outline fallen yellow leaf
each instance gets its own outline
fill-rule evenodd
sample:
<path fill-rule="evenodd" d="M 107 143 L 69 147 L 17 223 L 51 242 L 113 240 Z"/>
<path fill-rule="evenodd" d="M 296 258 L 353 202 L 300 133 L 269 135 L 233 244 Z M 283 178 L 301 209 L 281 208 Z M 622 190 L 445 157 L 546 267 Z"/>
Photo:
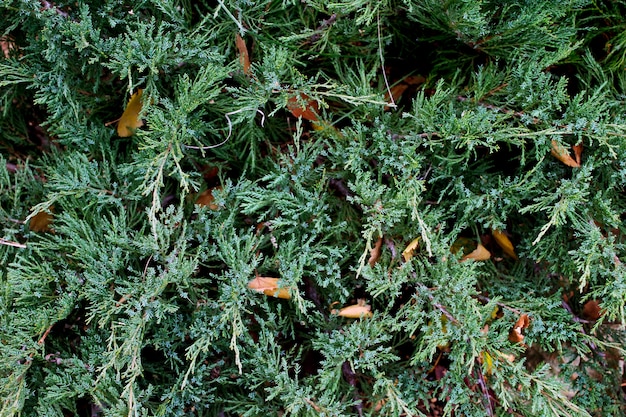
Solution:
<path fill-rule="evenodd" d="M 504 253 L 516 260 L 519 259 L 515 252 L 512 244 L 510 240 L 506 234 L 500 230 L 494 229 L 492 231 L 492 235 L 497 244 L 503 249 Z"/>
<path fill-rule="evenodd" d="M 493 360 L 491 356 L 487 351 L 483 351 L 483 359 L 485 367 L 485 372 L 488 376 L 492 374 L 493 366 Z"/>
<path fill-rule="evenodd" d="M 491 255 L 489 251 L 481 244 L 479 243 L 476 248 L 475 250 L 464 256 L 463 255 L 462 261 L 465 261 L 469 259 L 472 259 L 476 261 L 481 261 L 490 259 Z"/>
<path fill-rule="evenodd" d="M 419 246 L 420 237 L 418 237 L 411 241 L 403 251 L 402 254 L 403 258 L 405 262 L 409 262 L 418 246 Z"/>
<path fill-rule="evenodd" d="M 339 310 L 332 310 L 332 313 L 338 315 L 342 317 L 351 318 L 359 318 L 372 317 L 371 306 L 366 304 L 364 300 L 358 300 L 359 303 L 345 307 Z"/>
<path fill-rule="evenodd" d="M 133 135 L 135 130 L 143 125 L 143 121 L 139 117 L 142 107 L 141 99 L 143 90 L 138 88 L 137 92 L 132 95 L 118 123 L 117 130 L 118 136 L 123 137 L 128 137 Z"/>
<path fill-rule="evenodd" d="M 257 277 L 248 282 L 248 288 L 260 293 L 270 296 L 283 299 L 291 299 L 291 289 L 288 287 L 279 287 L 278 283 L 280 278 L 264 277 Z"/>

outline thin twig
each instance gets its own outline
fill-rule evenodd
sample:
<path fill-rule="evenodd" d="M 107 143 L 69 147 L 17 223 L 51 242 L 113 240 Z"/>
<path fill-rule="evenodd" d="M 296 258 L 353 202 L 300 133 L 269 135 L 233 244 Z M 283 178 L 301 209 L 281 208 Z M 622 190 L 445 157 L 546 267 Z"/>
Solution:
<path fill-rule="evenodd" d="M 519 310 L 509 306 L 501 302 L 495 301 L 495 304 L 498 306 L 508 310 L 518 315 L 524 314 Z M 477 299 L 486 303 L 488 303 L 492 301 L 493 300 L 488 297 L 484 296 L 477 296 Z"/>
<path fill-rule="evenodd" d="M 54 324 L 49 326 L 42 336 L 38 341 L 38 342 L 39 345 L 43 345 L 45 341 L 45 340 L 51 331 L 54 325 Z"/>
<path fill-rule="evenodd" d="M 228 124 L 228 134 L 225 140 L 217 144 L 208 146 L 201 146 L 183 145 L 185 148 L 197 150 L 206 150 L 216 148 L 221 146 L 225 144 L 230 138 L 232 134 L 232 122 L 229 116 L 239 113 L 249 109 L 241 109 L 231 112 L 225 114 Z M 256 112 L 260 113 L 262 117 L 261 126 L 264 127 L 265 118 L 265 114 L 260 110 L 256 108 Z"/>
<path fill-rule="evenodd" d="M 395 103 L 389 84 L 385 71 L 384 62 L 383 50 L 382 45 L 382 40 L 380 20 L 380 15 L 377 11 L 377 28 L 379 48 L 379 53 L 381 64 L 381 68 L 383 77 L 389 98 L 391 103 L 386 106 L 396 108 L 397 106 Z"/>
<path fill-rule="evenodd" d="M 24 248 L 28 247 L 24 244 L 17 242 L 9 241 L 2 238 L 0 238 L 0 244 L 4 245 L 9 246 L 20 248 Z"/>
<path fill-rule="evenodd" d="M 476 367 L 475 369 L 478 374 L 478 383 L 480 387 L 486 402 L 485 406 L 487 415 L 491 417 L 494 416 L 494 412 L 491 399 L 491 395 L 490 395 L 484 379 L 484 375 L 480 369 L 480 367 Z"/>
<path fill-rule="evenodd" d="M 228 9 L 222 0 L 218 0 L 219 5 L 216 9 L 214 14 L 214 18 L 216 18 L 219 12 L 220 8 L 223 8 L 226 13 L 233 21 L 237 26 L 239 30 L 241 36 L 243 36 L 246 32 L 246 30 L 233 14 Z"/>

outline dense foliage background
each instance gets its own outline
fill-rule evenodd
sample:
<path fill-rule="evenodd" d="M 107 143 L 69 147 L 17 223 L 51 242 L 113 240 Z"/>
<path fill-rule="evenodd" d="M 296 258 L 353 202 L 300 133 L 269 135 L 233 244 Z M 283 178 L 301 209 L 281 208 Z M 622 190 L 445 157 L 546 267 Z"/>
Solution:
<path fill-rule="evenodd" d="M 58 1 L 4 0 L 0 2 L 0 224 L 0 416 L 257 416 L 261 415 L 392 416 L 616 416 L 625 414 L 624 379 L 626 160 L 626 3 L 622 1 L 263 0 Z M 278 278 L 258 291 L 259 277 Z"/>

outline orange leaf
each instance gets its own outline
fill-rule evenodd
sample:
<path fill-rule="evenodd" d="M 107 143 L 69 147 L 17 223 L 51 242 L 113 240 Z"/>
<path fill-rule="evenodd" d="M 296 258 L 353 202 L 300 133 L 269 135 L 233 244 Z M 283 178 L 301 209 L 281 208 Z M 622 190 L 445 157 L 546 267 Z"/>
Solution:
<path fill-rule="evenodd" d="M 600 307 L 598 300 L 590 300 L 585 303 L 583 307 L 582 314 L 586 319 L 591 320 L 597 320 L 603 315 L 603 311 Z"/>
<path fill-rule="evenodd" d="M 418 237 L 411 241 L 403 251 L 402 254 L 403 258 L 405 262 L 409 262 L 411 258 L 412 258 L 414 253 L 417 249 L 419 245 L 420 238 Z"/>
<path fill-rule="evenodd" d="M 138 88 L 137 92 L 132 95 L 118 123 L 117 130 L 118 136 L 123 137 L 128 137 L 133 135 L 135 130 L 143 125 L 143 121 L 139 117 L 142 107 L 141 99 L 143 90 Z"/>
<path fill-rule="evenodd" d="M 250 73 L 250 61 L 247 47 L 245 42 L 241 36 L 237 32 L 235 42 L 236 40 L 236 46 L 238 50 L 240 63 L 242 64 L 244 74 L 249 75 Z"/>
<path fill-rule="evenodd" d="M 489 251 L 481 244 L 479 243 L 477 246 L 477 248 L 462 258 L 462 261 L 465 261 L 469 259 L 472 259 L 476 261 L 481 261 L 490 259 L 491 255 Z"/>
<path fill-rule="evenodd" d="M 332 313 L 343 317 L 350 318 L 372 317 L 371 306 L 366 304 L 364 300 L 358 300 L 360 301 L 356 304 L 345 307 L 339 310 L 333 310 Z"/>
<path fill-rule="evenodd" d="M 287 108 L 296 118 L 301 118 L 311 121 L 317 121 L 318 119 L 317 114 L 319 110 L 319 105 L 317 101 L 312 99 L 307 95 L 303 93 L 299 93 L 299 95 L 292 96 L 288 99 Z"/>
<path fill-rule="evenodd" d="M 555 140 L 551 140 L 551 154 L 558 159 L 567 166 L 575 168 L 580 167 L 580 164 L 573 159 L 570 155 L 568 150 L 565 147 Z"/>
<path fill-rule="evenodd" d="M 572 147 L 573 149 L 576 163 L 580 165 L 581 163 L 583 147 L 582 142 L 577 145 L 575 145 Z"/>
<path fill-rule="evenodd" d="M 383 237 L 379 237 L 375 245 L 370 251 L 370 257 L 368 261 L 369 267 L 373 267 L 379 259 L 381 255 L 381 249 L 383 241 Z"/>
<path fill-rule="evenodd" d="M 50 206 L 50 212 L 45 211 L 41 211 L 36 214 L 30 219 L 29 226 L 29 230 L 36 232 L 50 232 L 51 230 L 50 225 L 53 219 L 53 215 L 52 214 L 54 206 Z"/>
<path fill-rule="evenodd" d="M 499 230 L 492 230 L 492 235 L 499 246 L 503 249 L 504 253 L 516 260 L 519 259 L 515 252 L 512 244 L 507 235 L 503 232 Z"/>
<path fill-rule="evenodd" d="M 260 293 L 264 293 L 265 295 L 285 299 L 291 299 L 291 289 L 288 287 L 279 287 L 278 283 L 280 278 L 264 277 L 257 277 L 248 283 L 248 288 Z"/>
<path fill-rule="evenodd" d="M 524 337 L 522 330 L 527 328 L 530 324 L 530 320 L 527 314 L 521 314 L 516 323 L 509 333 L 509 341 L 516 343 L 523 343 Z"/>

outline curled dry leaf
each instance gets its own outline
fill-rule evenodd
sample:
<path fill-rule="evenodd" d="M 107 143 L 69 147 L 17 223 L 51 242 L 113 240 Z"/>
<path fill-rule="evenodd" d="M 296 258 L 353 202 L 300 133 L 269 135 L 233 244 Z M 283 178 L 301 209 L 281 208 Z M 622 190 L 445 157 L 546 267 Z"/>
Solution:
<path fill-rule="evenodd" d="M 505 254 L 517 260 L 518 258 L 514 250 L 513 245 L 507 235 L 503 232 L 499 230 L 496 229 L 492 230 L 492 234 L 497 244 L 501 247 Z"/>
<path fill-rule="evenodd" d="M 570 156 L 569 151 L 565 147 L 555 140 L 551 140 L 551 154 L 567 166 L 575 168 L 580 167 L 580 163 L 579 163 Z"/>
<path fill-rule="evenodd" d="M 358 300 L 359 303 L 345 307 L 339 310 L 332 310 L 332 313 L 343 317 L 350 318 L 372 317 L 371 306 L 366 304 L 364 300 Z"/>
<path fill-rule="evenodd" d="M 270 296 L 283 299 L 291 299 L 291 289 L 288 287 L 279 287 L 278 283 L 280 278 L 264 277 L 257 277 L 248 282 L 248 288 L 260 293 Z"/>
<path fill-rule="evenodd" d="M 509 333 L 509 340 L 514 343 L 519 343 L 523 344 L 524 336 L 522 330 L 527 328 L 530 324 L 530 320 L 527 314 L 521 314 L 516 323 Z"/>
<path fill-rule="evenodd" d="M 373 267 L 379 259 L 381 255 L 381 250 L 383 241 L 383 237 L 381 235 L 377 241 L 375 245 L 370 251 L 370 257 L 368 261 L 368 266 Z"/>
<path fill-rule="evenodd" d="M 307 95 L 303 93 L 299 93 L 290 97 L 287 104 L 287 109 L 297 118 L 303 117 L 302 118 L 313 122 L 318 121 L 319 103 L 315 100 L 314 100 Z"/>
<path fill-rule="evenodd" d="M 133 135 L 135 130 L 143 125 L 143 121 L 139 117 L 142 107 L 141 99 L 143 90 L 138 88 L 137 92 L 132 95 L 118 123 L 117 130 L 118 136 L 123 137 L 129 137 Z"/>
<path fill-rule="evenodd" d="M 412 240 L 403 251 L 402 254 L 403 258 L 405 262 L 409 262 L 412 258 L 415 252 L 419 246 L 420 237 L 419 237 Z"/>
<path fill-rule="evenodd" d="M 489 251 L 481 244 L 479 243 L 476 248 L 475 250 L 464 256 L 463 255 L 462 261 L 466 261 L 467 260 L 472 259 L 476 261 L 481 261 L 490 259 L 491 255 Z"/>

